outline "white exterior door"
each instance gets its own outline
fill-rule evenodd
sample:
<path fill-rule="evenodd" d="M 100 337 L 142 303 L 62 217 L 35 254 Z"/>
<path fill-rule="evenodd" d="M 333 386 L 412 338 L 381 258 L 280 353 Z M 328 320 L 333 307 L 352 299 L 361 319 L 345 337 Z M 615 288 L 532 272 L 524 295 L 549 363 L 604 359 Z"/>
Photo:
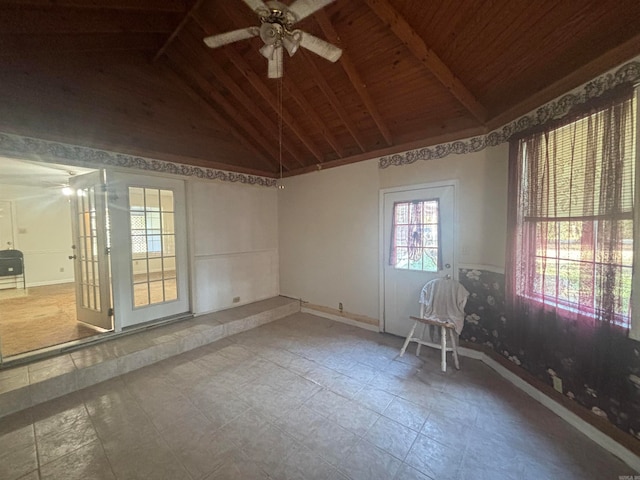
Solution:
<path fill-rule="evenodd" d="M 456 185 L 452 183 L 417 186 L 403 189 L 388 189 L 381 192 L 383 251 L 382 309 L 384 321 L 383 331 L 406 338 L 412 325 L 409 316 L 419 314 L 419 294 L 425 283 L 437 277 L 448 275 L 455 276 L 454 240 L 455 192 Z"/>
<path fill-rule="evenodd" d="M 106 220 L 104 171 L 97 171 L 91 173 L 69 178 L 70 185 L 76 192 L 71 198 L 73 253 L 69 258 L 74 260 L 77 320 L 107 330 L 113 329 L 110 311 L 110 291 Z"/>
<path fill-rule="evenodd" d="M 109 210 L 112 231 L 111 244 L 112 250 L 111 261 L 113 277 L 114 305 L 117 330 L 128 327 L 189 312 L 188 268 L 184 181 L 157 177 L 108 172 Z"/>

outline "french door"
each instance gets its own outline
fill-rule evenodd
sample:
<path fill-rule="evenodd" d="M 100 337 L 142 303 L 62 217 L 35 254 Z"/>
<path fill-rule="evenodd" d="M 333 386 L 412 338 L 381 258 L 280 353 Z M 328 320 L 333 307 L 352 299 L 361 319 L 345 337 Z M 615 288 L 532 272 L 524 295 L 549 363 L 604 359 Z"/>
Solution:
<path fill-rule="evenodd" d="M 113 275 L 114 305 L 117 325 L 119 329 L 189 312 L 188 271 L 186 224 L 186 214 L 184 182 L 172 179 L 109 172 L 108 179 L 110 221 L 113 234 L 111 263 Z"/>
<path fill-rule="evenodd" d="M 382 270 L 382 309 L 384 322 L 383 331 L 406 338 L 412 325 L 409 316 L 419 314 L 419 295 L 424 284 L 435 278 L 455 274 L 454 242 L 455 184 L 435 184 L 399 189 L 389 189 L 381 192 L 383 265 Z"/>
<path fill-rule="evenodd" d="M 106 188 L 103 170 L 69 178 L 69 182 L 76 194 L 70 197 L 72 220 L 72 254 L 69 258 L 74 260 L 77 320 L 105 330 L 111 330 L 113 326 L 110 308 L 110 285 L 108 255 L 106 210 Z"/>

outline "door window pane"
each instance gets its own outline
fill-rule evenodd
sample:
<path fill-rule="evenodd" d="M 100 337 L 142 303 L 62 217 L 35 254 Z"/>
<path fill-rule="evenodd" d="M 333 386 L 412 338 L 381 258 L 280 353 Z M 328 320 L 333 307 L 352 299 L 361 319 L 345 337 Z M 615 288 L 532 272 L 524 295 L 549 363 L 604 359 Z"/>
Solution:
<path fill-rule="evenodd" d="M 439 200 L 417 200 L 406 202 L 398 202 L 394 204 L 392 219 L 391 247 L 389 264 L 395 268 L 431 272 L 437 272 L 440 268 L 440 242 L 439 235 L 440 229 Z"/>
<path fill-rule="evenodd" d="M 129 202 L 131 238 L 132 267 L 134 282 L 133 288 L 134 292 L 133 299 L 134 307 L 141 307 L 175 300 L 178 298 L 176 284 L 175 253 L 176 236 L 174 226 L 174 214 L 175 208 L 173 191 L 169 190 L 141 187 L 129 187 Z"/>
<path fill-rule="evenodd" d="M 81 307 L 96 311 L 101 311 L 99 292 L 99 268 L 98 261 L 96 212 L 94 187 L 89 187 L 82 189 L 78 189 L 75 198 L 77 213 L 77 222 L 79 246 L 78 259 L 80 266 L 79 288 L 82 293 L 81 298 Z"/>

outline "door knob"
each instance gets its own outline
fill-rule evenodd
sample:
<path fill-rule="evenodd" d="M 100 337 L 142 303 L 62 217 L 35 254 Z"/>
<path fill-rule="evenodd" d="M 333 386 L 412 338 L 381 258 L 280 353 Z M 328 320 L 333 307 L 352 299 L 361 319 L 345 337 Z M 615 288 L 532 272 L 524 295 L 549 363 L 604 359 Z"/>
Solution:
<path fill-rule="evenodd" d="M 67 257 L 71 260 L 78 258 L 77 257 L 76 255 L 75 255 L 71 255 Z"/>
<path fill-rule="evenodd" d="M 445 263 L 445 268 L 448 269 L 452 268 L 451 267 L 451 266 L 448 262 L 446 265 Z"/>

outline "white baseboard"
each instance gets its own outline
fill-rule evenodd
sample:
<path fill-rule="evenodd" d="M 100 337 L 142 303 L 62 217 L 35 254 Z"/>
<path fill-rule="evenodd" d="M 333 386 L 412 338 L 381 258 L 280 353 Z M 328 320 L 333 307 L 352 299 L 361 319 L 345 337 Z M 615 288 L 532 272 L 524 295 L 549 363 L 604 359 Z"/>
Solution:
<path fill-rule="evenodd" d="M 35 287 L 53 285 L 68 283 L 73 283 L 75 282 L 74 278 L 69 278 L 71 279 L 63 279 L 50 281 L 32 282 L 27 281 L 27 288 L 31 287 Z"/>
<path fill-rule="evenodd" d="M 537 389 L 484 353 L 476 350 L 461 347 L 457 350 L 459 354 L 466 357 L 480 360 L 514 385 L 542 404 L 603 448 L 619 458 L 634 470 L 640 472 L 640 457 L 593 426 L 547 395 Z"/>
<path fill-rule="evenodd" d="M 370 331 L 379 332 L 379 328 L 378 326 L 356 321 L 349 318 L 331 314 L 320 310 L 316 310 L 311 308 L 306 307 L 302 307 L 301 312 L 305 313 L 309 313 L 314 315 L 332 320 L 352 326 L 358 327 Z"/>

